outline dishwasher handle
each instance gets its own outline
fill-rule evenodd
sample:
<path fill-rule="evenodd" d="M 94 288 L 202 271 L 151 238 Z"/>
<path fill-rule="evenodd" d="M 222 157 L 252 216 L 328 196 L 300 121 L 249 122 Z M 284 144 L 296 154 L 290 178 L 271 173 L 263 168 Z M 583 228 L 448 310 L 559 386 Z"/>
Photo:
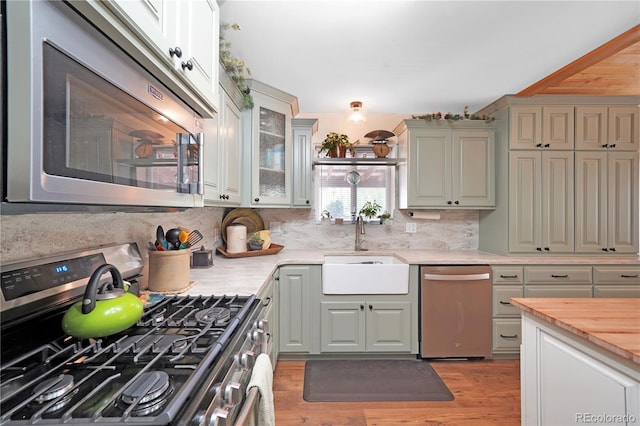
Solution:
<path fill-rule="evenodd" d="M 466 274 L 441 274 L 425 273 L 422 277 L 426 280 L 441 281 L 473 281 L 486 280 L 490 278 L 490 273 Z"/>

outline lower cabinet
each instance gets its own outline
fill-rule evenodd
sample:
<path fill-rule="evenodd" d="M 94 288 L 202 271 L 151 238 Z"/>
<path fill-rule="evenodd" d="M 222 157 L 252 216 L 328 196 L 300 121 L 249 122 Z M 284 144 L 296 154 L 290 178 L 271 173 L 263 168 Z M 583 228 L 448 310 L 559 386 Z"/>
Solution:
<path fill-rule="evenodd" d="M 411 333 L 415 331 L 411 325 L 411 317 L 412 303 L 408 301 L 401 301 L 391 302 L 375 296 L 360 299 L 356 296 L 346 296 L 354 300 L 335 301 L 324 301 L 320 302 L 321 320 L 321 352 L 411 352 Z"/>
<path fill-rule="evenodd" d="M 633 424 L 640 418 L 640 374 L 635 364 L 612 353 L 607 353 L 586 340 L 580 339 L 555 326 L 541 321 L 526 312 L 523 317 L 523 352 L 521 357 L 522 407 L 522 425 L 562 425 L 586 423 Z"/>
<path fill-rule="evenodd" d="M 258 297 L 260 299 L 264 309 L 263 318 L 266 322 L 267 338 L 266 336 L 267 346 L 267 354 L 269 355 L 273 368 L 275 369 L 279 351 L 279 326 L 278 322 L 279 318 L 279 314 L 278 310 L 279 306 L 279 297 L 276 296 L 279 289 L 277 273 L 270 277 L 267 285 L 264 290 Z"/>
<path fill-rule="evenodd" d="M 279 268 L 279 332 L 279 350 L 283 353 L 317 353 L 318 329 L 317 325 L 318 321 L 317 308 L 313 307 L 317 304 L 315 296 L 321 285 L 321 265 L 292 265 L 290 266 L 283 266 Z"/>
<path fill-rule="evenodd" d="M 620 297 L 640 298 L 640 266 L 626 265 L 619 265 L 617 266 L 593 266 L 593 273 L 594 284 L 593 297 L 613 298 Z"/>

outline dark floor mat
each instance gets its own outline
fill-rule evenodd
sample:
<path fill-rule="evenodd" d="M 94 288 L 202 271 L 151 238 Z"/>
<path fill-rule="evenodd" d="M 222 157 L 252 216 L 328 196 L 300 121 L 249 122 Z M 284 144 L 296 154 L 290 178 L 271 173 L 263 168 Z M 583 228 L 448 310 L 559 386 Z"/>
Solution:
<path fill-rule="evenodd" d="M 428 362 L 423 360 L 312 360 L 305 363 L 304 391 L 303 396 L 304 400 L 310 402 L 371 401 L 449 401 L 455 398 Z"/>

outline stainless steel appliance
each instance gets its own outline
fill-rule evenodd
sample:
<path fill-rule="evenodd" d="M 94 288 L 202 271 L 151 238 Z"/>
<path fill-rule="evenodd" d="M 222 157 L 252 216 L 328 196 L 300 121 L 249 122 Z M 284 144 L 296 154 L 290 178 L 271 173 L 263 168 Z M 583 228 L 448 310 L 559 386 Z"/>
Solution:
<path fill-rule="evenodd" d="M 0 384 L 0 425 L 55 424 L 91 425 L 230 425 L 244 408 L 246 388 L 252 373 L 254 359 L 267 348 L 267 325 L 264 319 L 265 306 L 254 296 L 166 296 L 161 300 L 147 305 L 137 324 L 118 334 L 96 339 L 77 339 L 63 334 L 60 322 L 69 305 L 80 297 L 94 267 L 106 263 L 113 264 L 134 287 L 142 266 L 142 259 L 136 244 L 126 244 L 1 266 L 2 312 Z M 108 282 L 109 274 L 102 277 Z"/>
<path fill-rule="evenodd" d="M 484 265 L 462 266 L 421 266 L 420 271 L 421 276 L 420 297 L 420 355 L 424 358 L 482 358 L 490 356 L 492 343 L 491 267 Z"/>
<path fill-rule="evenodd" d="M 204 119 L 188 105 L 189 100 L 181 99 L 74 10 L 71 3 L 56 1 L 7 1 L 6 6 L 7 122 L 6 155 L 6 200 L 13 202 L 31 202 L 178 207 L 202 206 L 204 189 L 202 163 L 204 144 Z"/>

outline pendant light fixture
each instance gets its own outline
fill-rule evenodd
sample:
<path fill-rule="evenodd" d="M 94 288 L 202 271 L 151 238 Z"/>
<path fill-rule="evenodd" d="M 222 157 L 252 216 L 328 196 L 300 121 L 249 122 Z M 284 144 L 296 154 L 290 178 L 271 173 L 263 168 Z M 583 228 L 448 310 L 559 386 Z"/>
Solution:
<path fill-rule="evenodd" d="M 350 104 L 349 116 L 348 117 L 349 121 L 356 122 L 366 122 L 366 112 L 361 101 L 352 101 Z"/>

